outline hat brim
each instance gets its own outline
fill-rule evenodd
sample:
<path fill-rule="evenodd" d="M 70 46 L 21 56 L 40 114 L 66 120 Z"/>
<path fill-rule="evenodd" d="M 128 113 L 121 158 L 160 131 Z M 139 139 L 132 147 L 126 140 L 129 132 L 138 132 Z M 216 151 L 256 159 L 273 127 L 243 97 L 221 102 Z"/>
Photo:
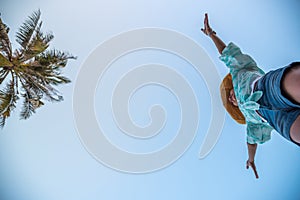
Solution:
<path fill-rule="evenodd" d="M 223 105 L 232 118 L 238 123 L 241 124 L 245 124 L 245 118 L 237 106 L 235 106 L 230 102 L 228 98 L 229 98 L 230 90 L 233 89 L 232 78 L 231 74 L 229 72 L 224 78 L 220 86 L 220 89 L 221 97 Z"/>

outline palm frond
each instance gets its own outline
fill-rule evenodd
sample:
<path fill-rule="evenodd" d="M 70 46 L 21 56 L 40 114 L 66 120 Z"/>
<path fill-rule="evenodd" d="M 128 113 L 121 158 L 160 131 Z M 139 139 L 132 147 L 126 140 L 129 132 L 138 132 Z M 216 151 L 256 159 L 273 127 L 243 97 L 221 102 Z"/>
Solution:
<path fill-rule="evenodd" d="M 65 84 L 71 82 L 71 80 L 66 77 L 62 76 L 59 68 L 53 69 L 53 67 L 52 65 L 46 66 L 41 65 L 41 63 L 37 61 L 32 61 L 34 62 L 30 62 L 25 65 L 24 66 L 24 72 L 25 72 L 32 75 L 33 76 L 41 82 L 43 82 L 43 84 L 47 84 L 54 85 Z"/>
<path fill-rule="evenodd" d="M 42 66 L 48 66 L 54 69 L 57 69 L 61 67 L 65 67 L 69 59 L 76 59 L 76 57 L 66 52 L 61 51 L 54 49 L 47 51 L 36 57 L 35 56 L 35 60 L 39 62 Z"/>
<path fill-rule="evenodd" d="M 10 41 L 8 36 L 9 28 L 3 23 L 1 17 L 0 19 L 0 51 L 5 55 L 8 60 L 10 60 L 12 56 L 12 50 Z"/>
<path fill-rule="evenodd" d="M 40 100 L 38 99 L 34 99 L 28 98 L 27 94 L 22 94 L 24 100 L 23 103 L 22 109 L 20 113 L 20 119 L 28 119 L 31 115 L 35 113 L 35 110 L 45 104 Z"/>
<path fill-rule="evenodd" d="M 54 88 L 40 79 L 36 79 L 38 78 L 35 76 L 33 76 L 28 73 L 25 73 L 21 75 L 21 79 L 20 80 L 22 79 L 23 85 L 22 85 L 24 89 L 30 91 L 30 93 L 34 99 L 36 98 L 40 99 L 44 98 L 48 101 L 53 102 L 58 102 L 63 100 L 63 96 Z"/>
<path fill-rule="evenodd" d="M 37 34 L 36 34 L 29 43 L 27 48 L 23 50 L 23 51 L 19 59 L 21 62 L 25 62 L 37 56 L 43 52 L 47 49 L 49 45 L 49 40 L 50 42 L 52 37 L 53 39 L 53 35 L 47 35 L 45 36 L 41 33 Z"/>
<path fill-rule="evenodd" d="M 41 14 L 40 10 L 36 10 L 38 11 L 32 12 L 34 13 L 30 16 L 28 18 L 21 26 L 19 30 L 16 35 L 16 41 L 25 49 L 27 49 L 27 47 L 37 27 L 41 26 L 41 23 L 39 23 L 40 18 Z"/>
<path fill-rule="evenodd" d="M 5 124 L 6 118 L 10 116 L 11 111 L 16 107 L 16 103 L 18 99 L 18 97 L 16 93 L 15 92 L 15 85 L 14 81 L 11 80 L 6 86 L 4 89 L 5 90 L 0 90 L 0 127 L 3 127 Z"/>
<path fill-rule="evenodd" d="M 24 23 L 17 34 L 17 42 L 21 45 L 22 49 L 20 49 L 20 53 L 17 58 L 20 62 L 25 62 L 37 56 L 48 48 L 49 44 L 49 43 L 54 37 L 52 33 L 48 33 L 44 34 L 41 30 L 42 25 L 43 21 L 39 21 L 40 19 L 40 14 L 41 16 L 40 10 L 39 10 L 35 12 Z"/>
<path fill-rule="evenodd" d="M 62 76 L 53 75 L 51 76 L 46 77 L 46 79 L 47 83 L 55 85 L 70 83 L 72 81 L 66 77 Z"/>
<path fill-rule="evenodd" d="M 5 79 L 9 73 L 9 70 L 5 69 L 1 69 L 0 72 L 0 84 L 2 84 L 2 83 Z"/>
<path fill-rule="evenodd" d="M 3 55 L 2 54 L 1 52 L 0 54 L 0 67 L 10 67 L 14 65 Z"/>
<path fill-rule="evenodd" d="M 34 112 L 35 114 L 35 108 L 33 104 L 32 103 L 31 99 L 28 94 L 29 93 L 24 93 L 26 94 L 22 94 L 23 99 L 24 99 L 21 112 L 20 113 L 20 119 L 28 119 Z"/>
<path fill-rule="evenodd" d="M 2 115 L 0 115 L 0 126 L 2 129 L 5 125 L 6 121 L 6 117 L 2 117 Z"/>

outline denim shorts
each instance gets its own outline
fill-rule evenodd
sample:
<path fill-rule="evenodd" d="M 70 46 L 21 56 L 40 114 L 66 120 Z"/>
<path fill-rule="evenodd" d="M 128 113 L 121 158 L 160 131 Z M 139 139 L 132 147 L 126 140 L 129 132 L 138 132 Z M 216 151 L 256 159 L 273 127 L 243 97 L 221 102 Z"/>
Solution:
<path fill-rule="evenodd" d="M 256 82 L 254 89 L 254 91 L 262 91 L 263 95 L 257 103 L 259 103 L 260 107 L 258 111 L 262 116 L 263 118 L 267 120 L 270 125 L 281 135 L 288 140 L 300 146 L 300 145 L 291 139 L 290 134 L 290 129 L 293 123 L 300 114 L 300 105 L 289 98 L 284 92 L 281 88 L 281 81 L 287 69 L 291 67 L 294 67 L 295 63 L 288 65 L 288 66 L 271 71 L 267 73 Z"/>

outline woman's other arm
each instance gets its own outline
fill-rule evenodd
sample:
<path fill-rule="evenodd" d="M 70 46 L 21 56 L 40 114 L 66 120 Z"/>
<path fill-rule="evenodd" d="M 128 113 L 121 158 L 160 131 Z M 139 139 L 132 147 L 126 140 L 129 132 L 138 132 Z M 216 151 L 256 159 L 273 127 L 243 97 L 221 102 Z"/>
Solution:
<path fill-rule="evenodd" d="M 257 147 L 257 144 L 251 144 L 247 143 L 248 151 L 248 159 L 246 163 L 246 167 L 248 170 L 250 166 L 253 169 L 255 176 L 257 179 L 259 178 L 256 168 L 254 161 L 255 156 Z"/>

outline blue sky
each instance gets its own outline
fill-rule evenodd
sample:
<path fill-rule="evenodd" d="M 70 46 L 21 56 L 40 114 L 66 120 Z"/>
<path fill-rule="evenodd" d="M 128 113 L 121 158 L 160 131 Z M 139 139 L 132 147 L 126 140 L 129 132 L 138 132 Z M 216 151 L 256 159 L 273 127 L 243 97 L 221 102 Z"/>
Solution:
<path fill-rule="evenodd" d="M 227 113 L 222 133 L 213 151 L 203 160 L 198 159 L 199 150 L 209 126 L 211 107 L 209 92 L 202 77 L 196 74 L 192 66 L 173 55 L 162 52 L 147 50 L 134 53 L 118 60 L 107 73 L 114 78 L 106 80 L 112 81 L 123 72 L 138 64 L 155 62 L 169 65 L 186 78 L 195 92 L 199 108 L 199 124 L 196 136 L 192 144 L 181 158 L 168 167 L 155 172 L 144 174 L 133 174 L 116 171 L 95 160 L 85 149 L 76 130 L 72 106 L 75 81 L 83 63 L 97 46 L 114 35 L 133 29 L 147 27 L 157 27 L 175 30 L 189 37 L 206 50 L 221 76 L 227 74 L 227 69 L 218 58 L 218 54 L 211 41 L 200 32 L 205 12 L 209 13 L 211 26 L 226 43 L 233 41 L 254 58 L 260 67 L 266 71 L 287 65 L 293 61 L 299 61 L 300 49 L 299 1 L 295 0 L 282 1 L 260 0 L 247 1 L 228 0 L 220 2 L 216 0 L 204 1 L 189 0 L 185 1 L 158 0 L 146 1 L 142 0 L 80 1 L 44 1 L 30 0 L 26 1 L 2 0 L 0 10 L 2 19 L 10 28 L 10 36 L 16 48 L 15 32 L 28 15 L 37 9 L 41 8 L 44 31 L 51 30 L 55 36 L 52 46 L 62 50 L 67 50 L 79 58 L 69 62 L 63 73 L 71 79 L 72 83 L 59 87 L 65 98 L 64 102 L 54 104 L 48 103 L 27 121 L 20 121 L 17 108 L 0 133 L 0 199 L 20 200 L 35 199 L 43 200 L 120 199 L 213 199 L 270 199 L 279 200 L 283 199 L 298 200 L 300 195 L 299 188 L 300 151 L 298 147 L 286 141 L 277 133 L 273 132 L 271 141 L 258 147 L 256 162 L 260 179 L 255 181 L 253 173 L 245 169 L 247 154 L 245 135 L 245 127 L 237 124 L 228 117 Z M 180 121 L 178 103 L 175 97 L 169 91 L 157 86 L 149 86 L 134 95 L 129 103 L 129 109 L 135 122 L 142 126 L 150 122 L 146 112 L 150 105 L 160 102 L 164 105 L 167 113 L 166 125 L 159 136 L 150 141 L 137 141 L 120 134 L 114 124 L 110 124 L 111 112 L 102 110 L 101 103 L 97 104 L 95 112 L 99 121 L 107 119 L 105 130 L 113 130 L 107 137 L 116 144 L 129 151 L 152 151 L 162 146 L 175 136 Z M 95 102 L 102 102 L 101 87 L 97 87 Z M 112 88 L 110 82 L 102 84 Z"/>

